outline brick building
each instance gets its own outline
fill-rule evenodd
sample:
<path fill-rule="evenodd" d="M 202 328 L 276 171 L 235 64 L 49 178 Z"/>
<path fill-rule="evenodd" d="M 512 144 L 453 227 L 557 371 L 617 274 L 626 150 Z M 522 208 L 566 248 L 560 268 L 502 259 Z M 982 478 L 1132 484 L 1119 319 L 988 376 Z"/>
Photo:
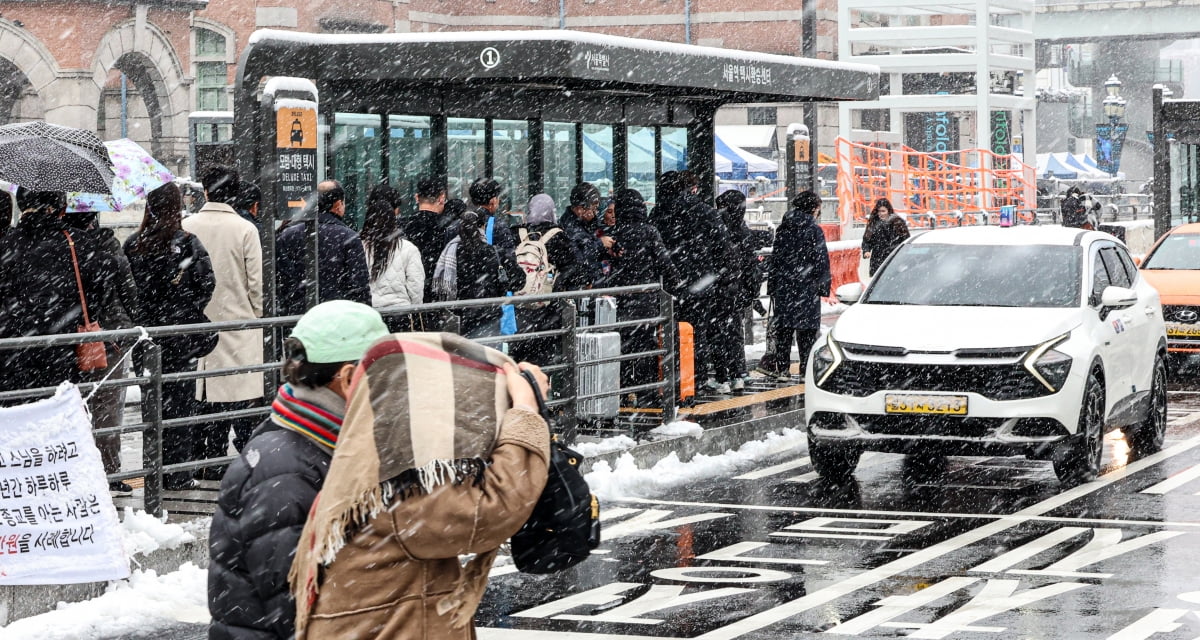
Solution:
<path fill-rule="evenodd" d="M 183 170 L 187 163 L 188 115 L 196 111 L 222 111 L 230 108 L 230 92 L 240 52 L 255 29 L 266 28 L 335 33 L 418 32 L 563 28 L 789 55 L 800 55 L 800 0 L 469 0 L 11 0 L 0 2 L 0 122 L 36 120 L 95 130 L 106 139 L 127 136 L 142 142 L 171 167 Z M 721 114 L 720 124 L 772 124 L 800 120 L 799 110 L 733 108 Z M 836 0 L 817 0 L 817 48 L 819 57 L 834 58 Z M 837 110 L 821 122 L 833 129 Z"/>

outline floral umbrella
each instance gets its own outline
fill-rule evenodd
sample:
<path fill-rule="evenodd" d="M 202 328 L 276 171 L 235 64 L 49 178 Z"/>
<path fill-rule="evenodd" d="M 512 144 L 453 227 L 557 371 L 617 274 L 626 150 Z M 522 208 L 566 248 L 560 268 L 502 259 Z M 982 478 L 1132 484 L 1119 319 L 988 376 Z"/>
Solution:
<path fill-rule="evenodd" d="M 176 179 L 170 171 L 135 142 L 127 138 L 103 142 L 113 163 L 115 178 L 112 182 L 112 195 L 93 193 L 68 193 L 68 212 L 114 211 L 121 210 L 137 200 L 144 199 L 149 192 Z"/>

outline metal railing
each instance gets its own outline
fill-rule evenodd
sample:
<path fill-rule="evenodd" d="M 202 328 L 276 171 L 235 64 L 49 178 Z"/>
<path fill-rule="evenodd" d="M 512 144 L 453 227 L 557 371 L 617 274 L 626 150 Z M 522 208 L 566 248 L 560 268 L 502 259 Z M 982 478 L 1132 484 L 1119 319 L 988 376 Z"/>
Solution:
<path fill-rule="evenodd" d="M 574 438 L 579 426 L 578 405 L 579 401 L 644 392 L 658 392 L 664 422 L 675 418 L 678 379 L 675 320 L 672 297 L 656 284 L 548 294 L 435 303 L 379 309 L 385 319 L 512 305 L 516 307 L 535 306 L 557 306 L 561 328 L 476 339 L 478 343 L 496 347 L 536 339 L 558 337 L 559 359 L 542 367 L 547 374 L 555 376 L 554 395 L 546 404 L 559 415 L 558 430 L 568 442 Z M 125 470 L 107 475 L 109 482 L 141 477 L 145 479 L 144 508 L 159 517 L 162 512 L 163 475 L 229 464 L 236 456 L 229 456 L 162 465 L 162 438 L 164 429 L 184 428 L 204 422 L 270 414 L 269 406 L 168 419 L 162 416 L 162 384 L 261 371 L 267 376 L 270 393 L 278 386 L 280 369 L 279 336 L 299 320 L 300 315 L 240 321 L 232 321 L 0 339 L 0 352 L 76 345 L 88 342 L 132 344 L 141 339 L 146 342 L 141 371 L 130 377 L 117 377 L 101 382 L 75 382 L 85 397 L 100 384 L 108 388 L 141 387 L 142 422 L 92 430 L 95 437 L 142 432 L 143 442 L 142 468 Z M 163 372 L 161 347 L 156 339 L 172 336 L 264 328 L 264 364 L 201 371 Z M 661 358 L 661 375 L 655 383 L 580 392 L 579 368 L 652 357 Z M 661 346 L 655 349 L 587 360 L 579 359 L 577 339 L 580 334 L 649 326 L 660 331 Z M 653 294 L 657 301 L 656 316 L 621 319 L 615 322 L 578 326 L 577 302 L 605 296 L 618 298 Z M 0 405 L 52 395 L 58 387 L 43 387 L 0 392 Z"/>

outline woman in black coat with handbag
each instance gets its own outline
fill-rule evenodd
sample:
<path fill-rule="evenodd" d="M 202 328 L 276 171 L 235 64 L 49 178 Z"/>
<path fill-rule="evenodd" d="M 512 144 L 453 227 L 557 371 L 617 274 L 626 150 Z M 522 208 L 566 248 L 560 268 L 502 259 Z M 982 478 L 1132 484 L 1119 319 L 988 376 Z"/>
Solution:
<path fill-rule="evenodd" d="M 184 325 L 210 322 L 203 312 L 213 293 L 215 280 L 209 256 L 199 239 L 181 228 L 182 195 L 175 183 L 169 183 L 148 194 L 145 214 L 140 229 L 125 241 L 124 250 L 139 292 L 140 311 L 134 321 L 143 326 Z M 217 346 L 217 332 L 164 337 L 155 340 L 162 348 L 162 369 L 165 374 L 195 370 L 197 359 L 209 353 Z M 162 419 L 170 419 L 193 415 L 195 409 L 194 380 L 162 383 Z M 162 446 L 164 465 L 189 461 L 193 449 L 192 435 L 184 427 L 164 430 Z M 164 475 L 164 487 L 169 490 L 182 490 L 196 487 L 189 471 Z M 138 369 L 142 368 L 145 349 L 135 354 Z"/>
<path fill-rule="evenodd" d="M 894 210 L 889 200 L 882 198 L 876 201 L 868 219 L 867 226 L 864 232 L 862 248 L 864 258 L 869 258 L 869 277 L 873 275 L 897 247 L 911 236 L 906 223 Z"/>

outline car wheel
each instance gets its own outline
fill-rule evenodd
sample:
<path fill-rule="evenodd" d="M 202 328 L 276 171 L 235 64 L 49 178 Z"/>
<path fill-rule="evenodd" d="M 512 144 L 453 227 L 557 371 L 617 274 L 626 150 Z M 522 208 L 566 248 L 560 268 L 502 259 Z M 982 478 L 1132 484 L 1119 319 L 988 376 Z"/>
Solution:
<path fill-rule="evenodd" d="M 1164 443 L 1167 419 L 1167 366 L 1160 357 L 1155 363 L 1153 382 L 1150 393 L 1151 397 L 1151 407 L 1146 419 L 1134 426 L 1129 438 L 1133 455 L 1139 458 L 1160 451 Z"/>
<path fill-rule="evenodd" d="M 1055 472 L 1060 481 L 1065 484 L 1077 484 L 1090 481 L 1098 476 L 1103 448 L 1104 424 L 1104 388 L 1097 369 L 1089 374 L 1083 397 L 1077 433 L 1062 443 L 1056 451 L 1053 460 Z"/>
<path fill-rule="evenodd" d="M 809 436 L 808 442 L 810 459 L 818 475 L 825 480 L 839 484 L 847 482 L 852 476 L 861 456 L 861 450 L 852 445 L 819 442 Z"/>

